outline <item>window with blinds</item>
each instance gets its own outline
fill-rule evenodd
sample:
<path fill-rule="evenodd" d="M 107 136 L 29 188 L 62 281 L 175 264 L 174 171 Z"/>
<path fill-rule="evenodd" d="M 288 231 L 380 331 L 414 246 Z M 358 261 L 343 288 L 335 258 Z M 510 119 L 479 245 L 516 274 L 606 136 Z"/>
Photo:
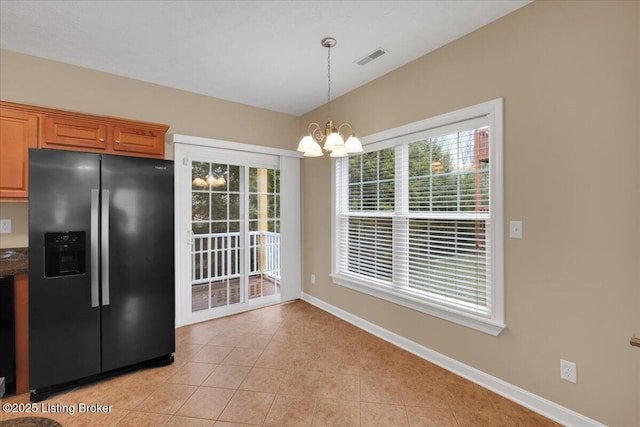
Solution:
<path fill-rule="evenodd" d="M 336 282 L 496 335 L 503 329 L 502 252 L 502 173 L 501 99 L 368 137 L 364 154 L 336 160 L 335 165 L 334 267 L 333 276 Z"/>
<path fill-rule="evenodd" d="M 394 211 L 395 171 L 393 149 L 384 149 L 349 158 L 348 165 L 348 172 L 349 212 L 358 214 L 349 217 L 347 226 L 348 230 L 347 235 L 348 247 L 347 268 L 348 272 L 391 282 L 393 261 L 392 244 L 393 233 L 392 220 L 388 215 Z"/>

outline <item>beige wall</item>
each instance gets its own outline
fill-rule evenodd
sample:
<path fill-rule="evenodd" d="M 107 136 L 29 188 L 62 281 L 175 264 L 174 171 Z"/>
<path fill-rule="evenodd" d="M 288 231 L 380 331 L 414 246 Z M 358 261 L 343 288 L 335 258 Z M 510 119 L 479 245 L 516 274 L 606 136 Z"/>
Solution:
<path fill-rule="evenodd" d="M 505 240 L 506 321 L 508 328 L 497 338 L 334 285 L 330 280 L 330 164 L 327 157 L 303 161 L 303 286 L 307 293 L 462 362 L 614 427 L 635 425 L 640 417 L 640 350 L 627 344 L 632 333 L 640 334 L 640 190 L 640 128 L 640 2 L 555 2 L 536 2 L 336 100 L 332 105 L 335 121 L 349 120 L 361 136 L 499 97 L 505 97 L 505 219 L 524 220 L 524 240 Z M 0 99 L 94 114 L 104 114 L 170 124 L 170 132 L 292 149 L 310 120 L 325 121 L 324 108 L 299 118 L 0 50 Z M 16 244 L 1 236 L 0 247 L 25 246 L 27 206 L 0 204 L 0 217 L 11 216 L 25 244 Z M 578 366 L 578 384 L 559 380 L 559 358 L 575 361 Z M 317 283 L 310 286 L 309 276 L 315 272 Z"/>
<path fill-rule="evenodd" d="M 9 234 L 0 234 L 0 249 L 9 248 L 16 248 L 28 246 L 28 205 L 25 203 L 0 203 L 0 219 L 11 219 L 12 223 L 12 232 Z"/>
<path fill-rule="evenodd" d="M 295 149 L 293 141 L 297 141 L 299 121 L 297 117 L 195 94 L 96 71 L 4 50 L 0 50 L 0 96 L 2 100 L 91 114 L 115 116 L 170 125 L 169 133 L 182 134 L 289 149 Z M 12 218 L 13 234 L 0 235 L 0 248 L 28 246 L 27 218 L 29 207 L 25 204 L 0 203 L 0 219 Z M 168 145 L 166 158 L 173 158 L 173 147 Z"/>
<path fill-rule="evenodd" d="M 170 125 L 169 133 L 184 134 L 245 143 L 258 144 L 281 148 L 291 148 L 291 141 L 298 137 L 298 117 L 248 106 L 153 84 L 25 55 L 0 49 L 0 96 L 2 100 L 92 114 L 115 116 Z"/>
<path fill-rule="evenodd" d="M 633 332 L 640 334 L 639 210 L 640 194 L 639 120 L 640 78 L 639 32 L 640 2 L 536 2 L 338 99 L 331 105 L 335 122 L 350 121 L 362 136 L 499 97 L 505 99 L 505 220 L 524 220 L 524 239 L 505 239 L 506 329 L 497 338 L 335 285 L 330 281 L 330 163 L 327 157 L 304 160 L 303 191 L 304 291 L 316 297 L 439 352 L 594 419 L 615 426 L 636 426 L 640 417 L 640 349 L 628 345 Z M 577 362 L 578 384 L 559 379 L 559 358 Z M 326 121 L 325 107 L 301 117 L 301 132 L 309 121 Z M 315 286 L 309 283 L 312 272 L 317 278 Z"/>

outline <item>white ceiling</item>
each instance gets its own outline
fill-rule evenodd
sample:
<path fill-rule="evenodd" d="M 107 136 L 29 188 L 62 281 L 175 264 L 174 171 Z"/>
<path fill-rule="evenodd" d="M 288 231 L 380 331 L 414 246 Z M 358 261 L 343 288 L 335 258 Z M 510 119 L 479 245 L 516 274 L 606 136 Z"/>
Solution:
<path fill-rule="evenodd" d="M 327 51 L 319 42 L 324 36 L 334 36 L 338 45 L 331 50 L 332 99 L 350 91 L 489 23 L 527 4 L 529 0 L 491 1 L 131 1 L 29 1 L 0 0 L 0 48 L 10 50 L 276 111 L 300 115 L 324 104 L 327 96 Z M 380 46 L 389 52 L 363 67 L 355 63 Z"/>

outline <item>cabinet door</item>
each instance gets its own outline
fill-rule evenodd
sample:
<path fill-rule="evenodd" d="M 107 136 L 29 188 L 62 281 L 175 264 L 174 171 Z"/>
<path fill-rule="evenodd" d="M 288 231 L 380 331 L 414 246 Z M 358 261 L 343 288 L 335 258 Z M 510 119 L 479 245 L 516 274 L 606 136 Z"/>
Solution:
<path fill-rule="evenodd" d="M 164 144 L 165 132 L 153 129 L 149 129 L 141 127 L 130 127 L 115 125 L 112 128 L 113 152 L 117 154 L 143 154 L 147 157 L 157 157 L 162 158 L 164 154 Z"/>
<path fill-rule="evenodd" d="M 107 145 L 106 141 L 107 135 L 107 125 L 98 121 L 63 117 L 45 116 L 44 121 L 43 138 L 39 147 L 46 148 L 56 148 L 60 149 L 97 152 L 104 151 Z"/>
<path fill-rule="evenodd" d="M 0 199 L 20 201 L 26 201 L 28 197 L 28 148 L 37 148 L 38 134 L 38 116 L 34 114 L 1 108 L 0 113 Z"/>

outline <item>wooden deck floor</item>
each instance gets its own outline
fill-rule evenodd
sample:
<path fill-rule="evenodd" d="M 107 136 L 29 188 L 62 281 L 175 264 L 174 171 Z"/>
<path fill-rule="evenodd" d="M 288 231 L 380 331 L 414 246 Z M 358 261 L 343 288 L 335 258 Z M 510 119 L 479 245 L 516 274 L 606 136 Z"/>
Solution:
<path fill-rule="evenodd" d="M 229 304 L 240 303 L 240 278 L 229 279 L 227 287 L 227 281 L 212 282 L 211 287 L 211 308 L 227 305 L 227 297 Z M 257 276 L 250 276 L 249 283 L 249 299 L 251 299 L 278 294 L 280 291 L 280 282 L 266 276 Z M 201 284 L 192 286 L 192 312 L 208 309 L 209 305 L 208 301 L 209 297 L 209 284 Z"/>

